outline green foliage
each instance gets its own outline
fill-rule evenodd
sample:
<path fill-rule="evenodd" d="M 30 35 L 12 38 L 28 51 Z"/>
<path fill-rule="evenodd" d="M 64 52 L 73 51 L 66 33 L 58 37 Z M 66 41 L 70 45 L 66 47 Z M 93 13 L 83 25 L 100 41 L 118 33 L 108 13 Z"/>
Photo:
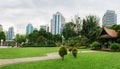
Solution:
<path fill-rule="evenodd" d="M 24 44 L 26 40 L 26 36 L 24 35 L 16 34 L 16 36 L 14 40 L 15 40 L 16 43 L 17 41 L 17 46 L 21 45 L 23 41 Z"/>
<path fill-rule="evenodd" d="M 72 51 L 73 47 L 69 47 L 68 50 L 70 53 Z"/>
<path fill-rule="evenodd" d="M 2 31 L 0 31 L 0 43 L 2 38 L 4 42 L 6 39 L 5 33 Z"/>
<path fill-rule="evenodd" d="M 88 38 L 89 40 L 90 38 L 90 42 L 94 41 L 94 39 L 95 41 L 98 35 L 98 32 L 96 32 L 100 30 L 97 29 L 99 29 L 98 22 L 99 24 L 99 20 L 98 17 L 91 15 L 88 16 L 84 19 L 83 20 L 82 32 L 81 30 L 82 34 L 82 36 L 84 36 Z"/>
<path fill-rule="evenodd" d="M 45 37 L 41 36 L 39 36 L 36 41 L 37 45 L 47 45 L 47 39 Z"/>
<path fill-rule="evenodd" d="M 111 45 L 110 46 L 112 51 L 120 51 L 120 44 L 116 43 L 111 43 Z"/>
<path fill-rule="evenodd" d="M 53 40 L 49 41 L 48 41 L 47 45 L 48 44 L 47 46 L 49 47 L 53 47 L 57 46 Z"/>
<path fill-rule="evenodd" d="M 71 37 L 73 37 L 77 35 L 75 31 L 75 26 L 76 26 L 73 22 L 69 22 L 68 24 L 67 22 L 63 28 L 62 34 L 65 38 L 66 40 L 70 38 Z"/>
<path fill-rule="evenodd" d="M 55 45 L 61 43 L 62 39 L 61 35 L 53 35 L 49 32 L 47 32 L 43 29 L 38 30 L 40 31 L 36 30 L 32 32 L 32 33 L 27 36 L 28 42 L 28 43 L 23 45 L 25 48 L 26 46 L 30 47 L 28 46 L 33 47 L 31 46 L 38 47 L 53 47 L 58 45 Z"/>
<path fill-rule="evenodd" d="M 59 54 L 62 58 L 62 60 L 64 60 L 64 56 L 67 55 L 67 50 L 65 46 L 61 46 L 59 50 Z"/>
<path fill-rule="evenodd" d="M 79 46 L 76 48 L 81 49 L 86 49 L 88 47 L 84 46 Z"/>
<path fill-rule="evenodd" d="M 116 37 L 116 41 L 115 39 L 114 42 L 119 43 L 120 43 L 120 35 L 119 37 L 120 33 L 120 25 L 114 25 L 108 28 L 113 29 L 118 33 L 117 39 Z M 113 40 L 112 39 L 112 41 L 113 41 Z"/>
<path fill-rule="evenodd" d="M 90 42 L 90 41 L 87 37 L 83 36 L 80 38 L 80 46 L 89 46 Z"/>
<path fill-rule="evenodd" d="M 76 46 L 78 42 L 79 44 L 80 42 L 80 37 L 72 37 L 68 39 L 68 46 Z"/>
<path fill-rule="evenodd" d="M 93 49 L 100 49 L 100 43 L 96 41 L 92 43 L 91 46 Z"/>
<path fill-rule="evenodd" d="M 77 54 L 78 52 L 76 47 L 75 46 L 72 50 L 72 54 L 74 57 L 75 59 L 77 56 Z"/>
<path fill-rule="evenodd" d="M 62 36 L 59 34 L 55 35 L 53 35 L 53 38 L 55 42 L 62 42 Z"/>
<path fill-rule="evenodd" d="M 89 44 L 89 39 L 84 36 L 82 37 L 75 36 L 77 37 L 73 37 L 69 38 L 66 42 L 66 45 L 71 46 L 89 46 L 90 42 Z"/>

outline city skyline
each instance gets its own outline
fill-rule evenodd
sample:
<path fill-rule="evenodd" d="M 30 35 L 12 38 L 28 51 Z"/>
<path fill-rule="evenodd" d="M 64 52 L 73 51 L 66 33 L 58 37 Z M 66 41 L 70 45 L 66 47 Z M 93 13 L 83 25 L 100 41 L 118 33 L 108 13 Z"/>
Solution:
<path fill-rule="evenodd" d="M 18 29 L 18 33 L 22 33 L 25 34 L 25 28 L 26 26 L 29 22 L 34 25 L 33 26 L 37 28 L 41 25 L 50 25 L 52 16 L 55 12 L 61 12 L 62 14 L 65 18 L 66 22 L 70 21 L 77 13 L 82 18 L 90 14 L 92 15 L 96 15 L 100 17 L 100 23 L 103 16 L 107 9 L 108 10 L 114 10 L 116 13 L 118 17 L 118 21 L 116 22 L 120 23 L 120 11 L 119 6 L 120 6 L 119 2 L 120 2 L 119 0 L 101 0 L 97 1 L 99 0 L 69 0 L 64 1 L 60 0 L 51 0 L 53 1 L 45 0 L 3 0 L 5 1 L 0 1 L 0 23 L 3 27 L 3 29 L 7 31 L 10 26 L 13 26 L 15 30 L 15 33 Z"/>

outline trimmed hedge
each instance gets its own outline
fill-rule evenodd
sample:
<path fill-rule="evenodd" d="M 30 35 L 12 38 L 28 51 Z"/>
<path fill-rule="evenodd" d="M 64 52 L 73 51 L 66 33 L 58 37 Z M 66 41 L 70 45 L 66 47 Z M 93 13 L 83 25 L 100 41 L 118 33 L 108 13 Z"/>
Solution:
<path fill-rule="evenodd" d="M 61 46 L 58 53 L 59 53 L 59 54 L 62 58 L 62 60 L 64 60 L 64 56 L 67 55 L 67 48 L 65 46 Z"/>
<path fill-rule="evenodd" d="M 111 43 L 110 46 L 112 51 L 120 51 L 120 44 L 116 43 Z"/>
<path fill-rule="evenodd" d="M 91 46 L 93 49 L 100 49 L 100 43 L 96 41 L 92 43 Z"/>
<path fill-rule="evenodd" d="M 72 54 L 74 57 L 75 59 L 77 56 L 78 51 L 76 47 L 75 46 L 72 50 Z"/>

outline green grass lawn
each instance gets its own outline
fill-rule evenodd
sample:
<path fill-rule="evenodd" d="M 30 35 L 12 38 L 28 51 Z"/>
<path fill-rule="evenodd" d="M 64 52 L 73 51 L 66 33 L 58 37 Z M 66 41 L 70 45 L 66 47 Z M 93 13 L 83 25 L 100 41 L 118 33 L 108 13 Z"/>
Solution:
<path fill-rule="evenodd" d="M 120 53 L 104 52 L 94 52 L 90 53 L 79 53 L 77 58 L 76 59 L 74 58 L 69 54 L 66 56 L 65 55 L 65 59 L 63 62 L 61 59 L 49 60 L 42 61 L 32 62 L 22 63 L 9 65 L 1 67 L 0 68 L 1 69 L 120 69 Z"/>
<path fill-rule="evenodd" d="M 31 57 L 41 56 L 45 55 L 45 54 L 50 52 L 54 52 L 58 51 L 59 48 L 57 47 L 37 47 L 39 48 L 35 47 L 37 48 L 1 48 L 0 51 L 0 59 L 13 58 L 18 58 Z"/>

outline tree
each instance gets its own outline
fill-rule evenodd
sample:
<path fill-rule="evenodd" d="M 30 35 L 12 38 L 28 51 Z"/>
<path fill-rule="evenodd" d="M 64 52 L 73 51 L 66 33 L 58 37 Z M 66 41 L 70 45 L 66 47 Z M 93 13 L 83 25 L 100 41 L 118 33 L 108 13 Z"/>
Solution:
<path fill-rule="evenodd" d="M 3 32 L 4 31 L 0 32 L 0 44 L 2 39 L 4 42 L 6 39 L 5 33 Z"/>
<path fill-rule="evenodd" d="M 55 35 L 53 35 L 53 40 L 57 43 L 61 42 L 60 43 L 63 41 L 62 40 L 62 36 L 59 34 Z"/>
<path fill-rule="evenodd" d="M 82 32 L 82 36 L 86 36 L 89 40 L 90 39 L 91 42 L 95 40 L 97 37 L 97 32 L 96 32 L 98 27 L 100 27 L 98 25 L 99 21 L 98 17 L 91 15 L 88 16 L 84 19 L 83 20 Z"/>
<path fill-rule="evenodd" d="M 69 22 L 68 24 L 67 22 L 63 28 L 62 34 L 66 40 L 71 37 L 73 37 L 77 35 L 75 31 L 75 26 L 76 26 L 73 22 Z"/>
<path fill-rule="evenodd" d="M 58 42 L 61 42 L 61 35 L 53 35 L 49 32 L 47 32 L 43 29 L 38 30 L 40 31 L 36 30 L 34 30 L 31 34 L 27 35 L 28 43 L 25 45 L 36 46 L 45 46 L 43 47 L 47 46 L 51 47 L 56 46 L 57 41 Z"/>
<path fill-rule="evenodd" d="M 26 36 L 24 35 L 16 34 L 16 36 L 14 40 L 15 40 L 16 43 L 17 41 L 17 46 L 20 46 L 23 42 L 24 44 L 26 40 Z"/>
<path fill-rule="evenodd" d="M 35 38 L 38 39 L 36 41 L 37 45 L 44 46 L 48 45 L 47 44 L 47 39 L 45 37 L 41 36 L 37 37 L 39 38 Z"/>
<path fill-rule="evenodd" d="M 2 38 L 5 42 L 6 38 L 5 34 L 2 30 L 2 32 L 0 32 L 0 41 Z"/>
<path fill-rule="evenodd" d="M 120 35 L 119 37 L 120 33 L 120 25 L 114 25 L 110 27 L 110 28 L 115 30 L 118 34 L 117 39 L 116 37 L 116 42 L 119 43 L 120 43 Z"/>

